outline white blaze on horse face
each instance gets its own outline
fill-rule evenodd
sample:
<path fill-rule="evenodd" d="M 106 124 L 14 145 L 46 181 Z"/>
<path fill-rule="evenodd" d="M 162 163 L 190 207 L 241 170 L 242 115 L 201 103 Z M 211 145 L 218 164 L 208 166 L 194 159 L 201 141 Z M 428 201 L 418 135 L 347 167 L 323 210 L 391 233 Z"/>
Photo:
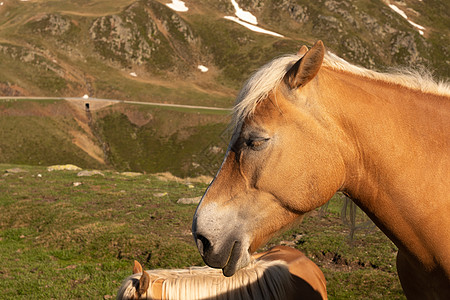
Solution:
<path fill-rule="evenodd" d="M 249 230 L 245 230 L 245 221 L 239 207 L 226 204 L 231 199 L 213 199 L 210 192 L 211 187 L 213 187 L 217 178 L 228 159 L 233 159 L 229 157 L 231 146 L 239 135 L 242 126 L 239 126 L 234 134 L 222 164 L 216 176 L 204 194 L 198 206 L 193 219 L 192 231 L 200 253 L 207 264 L 212 267 L 222 268 L 225 275 L 230 276 L 250 262 L 250 255 L 248 251 L 250 244 L 250 239 Z"/>

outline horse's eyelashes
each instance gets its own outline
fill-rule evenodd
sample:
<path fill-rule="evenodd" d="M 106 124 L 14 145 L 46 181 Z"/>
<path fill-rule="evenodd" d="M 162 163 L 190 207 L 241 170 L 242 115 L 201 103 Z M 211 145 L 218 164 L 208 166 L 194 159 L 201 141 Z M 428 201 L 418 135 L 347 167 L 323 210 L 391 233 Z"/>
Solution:
<path fill-rule="evenodd" d="M 270 139 L 268 138 L 249 138 L 249 139 L 245 141 L 246 146 L 247 146 L 253 150 L 261 150 L 266 144 L 266 142 Z"/>

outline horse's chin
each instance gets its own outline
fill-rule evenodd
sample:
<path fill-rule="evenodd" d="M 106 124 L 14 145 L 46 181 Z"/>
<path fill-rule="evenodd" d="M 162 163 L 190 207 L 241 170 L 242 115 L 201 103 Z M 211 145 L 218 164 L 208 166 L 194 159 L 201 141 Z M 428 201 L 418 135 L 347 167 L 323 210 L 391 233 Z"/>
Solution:
<path fill-rule="evenodd" d="M 247 266 L 250 262 L 250 255 L 247 249 L 243 248 L 238 245 L 235 244 L 230 254 L 229 260 L 228 261 L 226 265 L 222 269 L 223 275 L 227 277 L 231 277 L 232 276 L 239 270 Z"/>

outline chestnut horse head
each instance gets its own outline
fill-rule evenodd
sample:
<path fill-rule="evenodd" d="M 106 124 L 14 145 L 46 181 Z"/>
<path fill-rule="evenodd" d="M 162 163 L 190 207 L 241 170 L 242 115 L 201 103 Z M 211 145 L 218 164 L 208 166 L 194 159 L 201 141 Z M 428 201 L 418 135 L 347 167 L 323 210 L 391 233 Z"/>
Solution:
<path fill-rule="evenodd" d="M 193 230 L 201 253 L 208 265 L 218 268 L 223 268 L 224 275 L 232 275 L 249 262 L 250 254 L 277 232 L 301 218 L 303 214 L 327 202 L 342 185 L 344 174 L 342 159 L 334 138 L 339 132 L 333 132 L 320 112 L 318 107 L 313 106 L 314 90 L 306 92 L 309 86 L 315 87 L 318 83 L 312 82 L 321 67 L 325 52 L 323 44 L 319 41 L 306 55 L 303 47 L 299 55 L 282 57 L 265 66 L 250 79 L 238 97 L 234 113 L 235 130 L 224 162 L 214 181 L 205 194 L 194 218 Z M 308 113 L 301 111 L 299 101 L 310 108 Z"/>
<path fill-rule="evenodd" d="M 309 51 L 303 46 L 298 54 L 278 58 L 264 66 L 249 79 L 238 96 L 233 115 L 234 131 L 222 166 L 201 200 L 194 217 L 192 230 L 200 253 L 209 266 L 222 269 L 225 276 L 230 276 L 249 263 L 250 255 L 277 232 L 302 219 L 304 214 L 324 204 L 338 191 L 346 192 L 408 256 L 421 262 L 417 266 L 429 264 L 427 269 L 440 268 L 442 274 L 450 274 L 443 265 L 450 262 L 450 233 L 444 233 L 448 242 L 443 249 L 430 248 L 434 238 L 416 229 L 425 226 L 421 213 L 436 213 L 436 217 L 450 226 L 450 217 L 438 208 L 444 206 L 449 213 L 448 186 L 448 173 L 450 162 L 448 155 L 450 149 L 449 126 L 450 114 L 448 97 L 449 87 L 415 75 L 379 73 L 354 66 L 326 52 L 323 44 L 320 40 Z M 425 207 L 421 202 L 425 196 L 434 200 L 433 208 Z"/>

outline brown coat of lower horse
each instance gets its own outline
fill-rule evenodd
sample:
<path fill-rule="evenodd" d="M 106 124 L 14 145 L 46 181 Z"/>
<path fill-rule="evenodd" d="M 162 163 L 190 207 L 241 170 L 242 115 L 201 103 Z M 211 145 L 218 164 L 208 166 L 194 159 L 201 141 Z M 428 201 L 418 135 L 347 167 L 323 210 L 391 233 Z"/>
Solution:
<path fill-rule="evenodd" d="M 357 67 L 325 51 L 323 43 L 319 40 L 308 52 L 304 46 L 298 54 L 277 58 L 260 69 L 248 80 L 238 96 L 233 115 L 234 131 L 222 166 L 205 193 L 194 216 L 192 229 L 199 251 L 207 265 L 222 269 L 225 275 L 230 276 L 249 263 L 251 254 L 273 235 L 301 219 L 305 213 L 325 204 L 338 190 L 344 192 L 357 204 L 398 247 L 397 269 L 404 292 L 409 299 L 450 299 L 450 85 L 443 83 L 436 83 L 426 75 L 410 73 L 386 74 Z"/>
<path fill-rule="evenodd" d="M 197 299 L 232 299 L 261 300 L 265 299 L 280 300 L 300 299 L 311 300 L 327 299 L 326 284 L 324 276 L 320 269 L 300 251 L 286 246 L 276 246 L 268 251 L 253 255 L 256 264 L 234 277 L 228 278 L 210 268 L 197 268 L 194 274 L 188 270 L 151 270 L 143 272 L 141 265 L 136 262 L 133 271 L 133 275 L 124 280 L 118 292 L 117 299 L 178 299 L 182 300 Z M 265 271 L 259 272 L 255 266 L 260 264 L 270 263 L 267 268 L 274 268 L 269 272 Z M 255 276 L 256 282 L 249 278 Z M 183 283 L 179 278 L 184 278 Z"/>

